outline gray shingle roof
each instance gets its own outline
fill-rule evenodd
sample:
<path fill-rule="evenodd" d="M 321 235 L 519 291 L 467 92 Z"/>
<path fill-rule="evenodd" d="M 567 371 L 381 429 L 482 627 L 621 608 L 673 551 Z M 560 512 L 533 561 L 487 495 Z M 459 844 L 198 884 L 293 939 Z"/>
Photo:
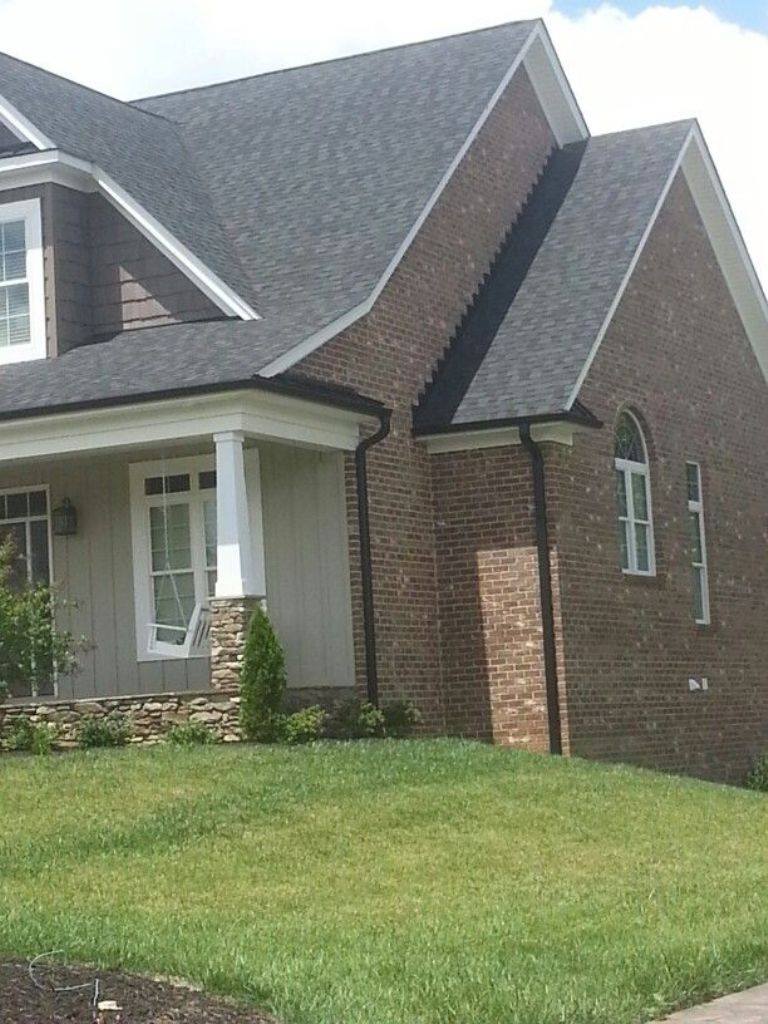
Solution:
<path fill-rule="evenodd" d="M 179 123 L 208 185 L 217 211 L 256 290 L 255 306 L 263 317 L 291 310 L 296 343 L 368 299 L 504 76 L 534 29 L 536 22 L 522 22 L 434 41 L 386 50 L 140 101 L 138 105 Z"/>
<path fill-rule="evenodd" d="M 98 165 L 216 274 L 247 301 L 252 301 L 254 290 L 240 266 L 238 256 L 215 213 L 209 188 L 197 172 L 196 162 L 185 143 L 180 128 L 168 120 L 79 85 L 0 52 L 0 92 L 62 151 Z"/>
<path fill-rule="evenodd" d="M 450 394 L 438 376 L 416 416 L 421 432 L 497 420 L 567 412 L 569 400 L 647 227 L 693 123 L 688 121 L 594 137 L 587 142 L 575 176 L 503 317 L 494 321 L 489 336 L 482 340 L 484 351 L 482 361 L 460 394 Z M 506 282 L 500 277 L 491 280 L 478 302 L 492 305 Z M 452 363 L 462 358 L 462 337 L 458 335 L 446 365 L 446 375 L 458 375 Z"/>

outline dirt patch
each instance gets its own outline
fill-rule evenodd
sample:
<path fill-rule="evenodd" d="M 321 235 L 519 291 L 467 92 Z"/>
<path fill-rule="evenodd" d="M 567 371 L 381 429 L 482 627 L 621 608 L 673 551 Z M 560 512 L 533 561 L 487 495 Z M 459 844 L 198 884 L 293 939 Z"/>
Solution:
<path fill-rule="evenodd" d="M 82 967 L 67 967 L 45 961 L 35 965 L 31 978 L 27 962 L 0 963 L 0 1021 L 4 1024 L 134 1024 L 277 1024 L 274 1018 L 228 1000 L 213 998 L 180 983 Z"/>

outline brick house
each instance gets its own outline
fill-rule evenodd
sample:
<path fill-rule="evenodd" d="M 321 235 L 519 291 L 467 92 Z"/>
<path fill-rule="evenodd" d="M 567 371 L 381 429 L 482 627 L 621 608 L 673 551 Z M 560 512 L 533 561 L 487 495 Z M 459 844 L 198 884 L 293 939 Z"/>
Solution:
<path fill-rule="evenodd" d="M 33 692 L 17 687 L 0 716 L 27 710 L 68 721 L 79 708 L 126 707 L 149 721 L 199 708 L 222 722 L 233 705 L 244 626 L 255 601 L 264 600 L 285 648 L 293 700 L 329 700 L 356 690 L 375 699 L 404 695 L 419 703 L 428 730 L 733 779 L 768 741 L 762 610 L 767 587 L 768 465 L 761 453 L 767 430 L 768 307 L 698 127 L 691 121 L 591 137 L 542 23 L 537 20 L 126 103 L 0 55 L 0 532 L 15 539 L 21 578 L 55 582 L 67 599 L 61 624 L 93 641 L 79 672 Z"/>

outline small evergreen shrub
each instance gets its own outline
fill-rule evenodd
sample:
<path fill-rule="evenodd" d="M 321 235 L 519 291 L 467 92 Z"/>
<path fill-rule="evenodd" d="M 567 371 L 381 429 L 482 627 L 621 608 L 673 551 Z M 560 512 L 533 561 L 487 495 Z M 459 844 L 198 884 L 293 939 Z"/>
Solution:
<path fill-rule="evenodd" d="M 755 762 L 746 779 L 746 786 L 753 790 L 761 792 L 768 792 L 768 754 L 762 754 Z"/>
<path fill-rule="evenodd" d="M 186 722 L 173 725 L 166 735 L 167 741 L 173 745 L 187 747 L 197 745 L 206 745 L 215 742 L 215 737 L 212 731 L 202 722 Z"/>
<path fill-rule="evenodd" d="M 257 607 L 251 622 L 245 647 L 241 671 L 240 694 L 240 725 L 246 739 L 258 742 L 278 742 L 284 725 L 284 716 L 280 713 L 286 686 L 284 653 L 267 614 L 261 607 Z"/>
<path fill-rule="evenodd" d="M 320 739 L 323 735 L 328 713 L 319 706 L 315 705 L 301 709 L 291 714 L 283 716 L 280 739 L 290 745 L 295 745 L 309 743 Z"/>
<path fill-rule="evenodd" d="M 352 697 L 337 704 L 329 718 L 327 732 L 332 738 L 341 739 L 352 739 L 376 737 L 384 735 L 384 717 L 382 711 L 369 702 L 362 701 L 356 697 Z"/>
<path fill-rule="evenodd" d="M 420 711 L 412 702 L 404 699 L 398 699 L 383 704 L 382 711 L 384 722 L 384 729 L 386 736 L 394 738 L 405 738 L 411 735 L 415 727 L 421 722 L 422 718 Z"/>
<path fill-rule="evenodd" d="M 129 721 L 122 715 L 116 712 L 103 716 L 85 716 L 79 723 L 76 730 L 76 737 L 81 747 L 85 749 L 105 747 L 120 747 L 126 745 L 132 734 L 132 730 Z"/>
<path fill-rule="evenodd" d="M 49 754 L 53 748 L 54 742 L 58 731 L 53 724 L 43 723 L 35 724 L 26 716 L 22 716 L 14 720 L 9 731 L 6 742 L 8 749 L 15 751 L 22 751 L 40 755 Z"/>

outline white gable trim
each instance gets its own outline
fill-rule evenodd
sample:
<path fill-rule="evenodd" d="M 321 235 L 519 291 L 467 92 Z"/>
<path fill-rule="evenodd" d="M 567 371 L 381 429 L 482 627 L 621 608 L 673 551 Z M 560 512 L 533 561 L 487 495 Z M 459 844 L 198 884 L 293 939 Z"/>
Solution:
<path fill-rule="evenodd" d="M 261 376 L 270 377 L 286 371 L 334 336 L 362 317 L 368 314 L 399 264 L 514 76 L 521 66 L 525 67 L 558 144 L 562 145 L 587 138 L 589 134 L 588 129 L 556 55 L 543 22 L 539 21 L 532 29 L 529 37 L 515 60 L 509 68 L 483 111 L 371 293 L 366 300 L 274 360 L 260 371 Z"/>
<path fill-rule="evenodd" d="M 56 148 L 54 143 L 43 133 L 36 128 L 20 111 L 3 97 L 0 96 L 0 121 L 22 140 L 28 141 L 41 150 Z"/>
<path fill-rule="evenodd" d="M 638 263 L 675 179 L 680 171 L 684 174 L 719 264 L 764 376 L 768 379 L 768 303 L 698 123 L 694 123 L 683 144 L 626 273 L 568 400 L 566 408 L 570 409 L 576 399 Z"/>
<path fill-rule="evenodd" d="M 51 143 L 47 151 L 0 159 L 0 191 L 21 186 L 51 181 L 87 192 L 98 191 L 172 262 L 197 287 L 226 314 L 245 320 L 255 320 L 260 318 L 256 311 L 184 245 L 125 190 L 97 165 L 59 150 Z M 5 102 L 0 96 L 0 121 Z"/>

